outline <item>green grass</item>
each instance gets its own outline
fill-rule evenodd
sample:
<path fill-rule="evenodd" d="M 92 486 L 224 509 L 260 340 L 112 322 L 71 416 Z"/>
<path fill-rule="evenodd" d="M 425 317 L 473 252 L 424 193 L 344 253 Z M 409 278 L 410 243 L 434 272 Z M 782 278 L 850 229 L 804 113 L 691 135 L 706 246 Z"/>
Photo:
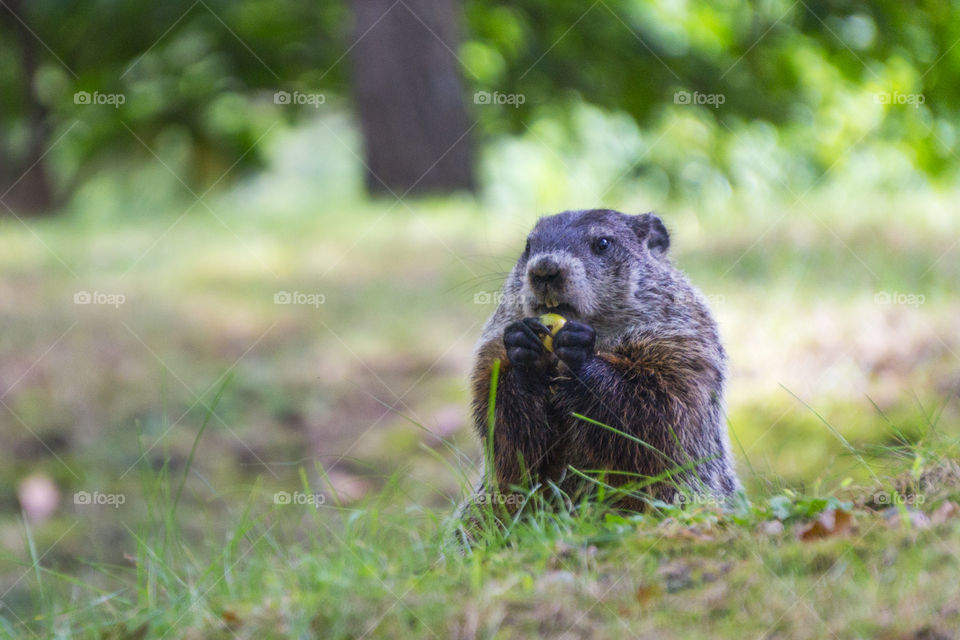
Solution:
<path fill-rule="evenodd" d="M 503 528 L 488 522 L 482 545 L 463 555 L 449 550 L 453 510 L 480 472 L 481 450 L 467 419 L 466 377 L 473 343 L 493 305 L 475 303 L 474 294 L 497 289 L 536 214 L 453 200 L 419 201 L 406 208 L 323 199 L 321 193 L 273 204 L 261 194 L 210 199 L 229 229 L 199 208 L 178 221 L 179 209 L 88 193 L 63 218 L 24 224 L 0 219 L 0 415 L 0 636 L 129 638 L 232 637 L 826 637 L 950 637 L 960 606 L 948 586 L 957 574 L 958 521 L 894 527 L 899 517 L 877 513 L 876 490 L 919 488 L 926 517 L 959 495 L 949 461 L 958 459 L 957 335 L 955 194 L 926 193 L 856 199 L 841 193 L 810 193 L 808 208 L 789 201 L 703 211 L 659 206 L 671 229 L 676 261 L 712 299 L 731 360 L 728 416 L 737 462 L 750 504 L 724 514 L 706 504 L 624 518 L 595 503 L 561 506 L 532 499 L 526 516 Z M 60 491 L 59 508 L 44 521 L 24 521 L 16 490 L 31 473 L 48 477 Z M 818 541 L 800 541 L 798 532 L 829 507 L 853 513 L 853 530 Z M 73 305 L 78 290 L 124 293 L 121 307 Z M 323 292 L 322 307 L 274 305 L 276 291 Z M 78 491 L 125 495 L 124 505 L 77 505 L 71 498 Z M 874 296 L 882 291 L 924 295 L 920 306 L 875 304 Z M 275 503 L 276 494 L 298 492 L 321 505 Z M 652 207 L 639 203 L 606 203 L 634 212 Z"/>
<path fill-rule="evenodd" d="M 176 506 L 185 473 L 139 471 L 149 517 L 126 532 L 136 550 L 122 566 L 89 562 L 105 586 L 98 588 L 44 565 L 32 540 L 24 569 L 33 572 L 38 601 L 37 617 L 24 622 L 0 613 L 2 628 L 12 637 L 24 637 L 26 629 L 45 637 L 162 638 L 408 637 L 721 637 L 899 637 L 952 632 L 960 622 L 957 594 L 945 587 L 960 570 L 960 514 L 942 518 L 943 505 L 960 499 L 960 469 L 949 458 L 958 443 L 931 425 L 917 444 L 884 452 L 898 476 L 877 476 L 876 484 L 859 486 L 846 483 L 829 491 L 753 493 L 725 511 L 714 505 L 672 506 L 656 502 L 648 514 L 621 514 L 592 499 L 565 505 L 530 492 L 521 513 L 505 518 L 489 505 L 472 549 L 451 542 L 451 511 L 411 504 L 399 489 L 403 479 L 394 476 L 386 489 L 354 506 L 343 507 L 330 487 L 311 486 L 303 473 L 302 494 L 330 496 L 321 505 L 277 504 L 257 483 L 237 502 L 229 524 L 220 535 L 196 538 L 182 529 Z M 827 510 L 852 514 L 851 529 L 816 540 L 801 540 L 800 533 Z M 896 506 L 875 505 L 877 492 L 897 497 Z M 869 466 L 861 451 L 850 452 Z"/>

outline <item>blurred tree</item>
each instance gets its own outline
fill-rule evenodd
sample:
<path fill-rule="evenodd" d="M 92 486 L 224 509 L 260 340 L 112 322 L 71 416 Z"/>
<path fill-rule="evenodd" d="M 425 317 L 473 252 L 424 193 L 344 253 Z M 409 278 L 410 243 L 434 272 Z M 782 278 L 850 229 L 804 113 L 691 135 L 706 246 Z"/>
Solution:
<path fill-rule="evenodd" d="M 392 192 L 398 195 L 412 192 L 474 190 L 474 157 L 470 133 L 472 126 L 467 116 L 456 54 L 459 46 L 456 0 L 353 0 L 355 44 L 352 50 L 354 92 L 365 142 L 368 190 L 377 193 Z"/>
<path fill-rule="evenodd" d="M 143 0 L 90 0 L 80 3 L 55 0 L 7 1 L 0 8 L 0 184 L 0 195 L 20 177 L 18 185 L 2 200 L 18 213 L 49 208 L 56 192 L 68 197 L 75 187 L 105 167 L 130 166 L 130 159 L 156 163 L 159 158 L 197 193 L 212 183 L 236 176 L 260 161 L 258 142 L 277 121 L 317 112 L 312 106 L 275 104 L 276 92 L 298 90 L 315 95 L 322 79 L 324 88 L 346 93 L 346 65 L 336 65 L 346 47 L 347 7 L 338 1 L 318 6 L 293 0 L 168 0 L 162 4 Z M 176 160 L 164 156 L 171 148 Z"/>
<path fill-rule="evenodd" d="M 38 67 L 38 49 L 40 45 L 27 26 L 17 17 L 22 4 L 20 0 L 8 0 L 0 9 L 0 32 L 4 41 L 8 41 L 20 59 L 21 65 L 15 81 L 18 91 L 11 92 L 3 107 L 8 122 L 19 119 L 23 123 L 21 148 L 0 156 L 0 200 L 10 209 L 30 214 L 49 210 L 54 204 L 53 190 L 43 158 L 49 148 L 49 131 L 50 127 L 48 109 L 40 100 L 34 82 Z"/>
<path fill-rule="evenodd" d="M 699 175 L 735 176 L 739 148 L 751 157 L 760 145 L 743 133 L 749 129 L 792 165 L 782 174 L 822 175 L 855 146 L 875 157 L 880 150 L 928 176 L 951 176 L 960 166 L 960 27 L 958 0 L 883 0 L 867 4 L 844 0 L 708 0 L 678 3 L 649 0 L 363 0 L 305 3 L 292 0 L 123 1 L 4 0 L 0 8 L 0 193 L 5 203 L 24 212 L 44 209 L 105 166 L 129 166 L 131 158 L 156 162 L 159 155 L 194 190 L 236 175 L 260 162 L 258 142 L 279 119 L 296 120 L 341 107 L 337 97 L 352 95 L 364 137 L 371 191 L 443 191 L 474 188 L 474 136 L 524 135 L 537 120 L 548 120 L 561 130 L 578 104 L 586 103 L 631 116 L 646 132 L 681 132 L 665 144 L 677 150 L 670 158 L 653 154 L 638 159 L 633 174 L 659 173 L 674 186 Z M 481 126 L 475 131 L 463 98 L 477 90 L 524 96 L 523 100 L 474 107 Z M 322 105 L 276 103 L 275 94 L 297 91 L 331 97 Z M 76 92 L 123 97 L 123 102 L 78 102 Z M 470 87 L 463 87 L 460 70 L 470 70 Z"/>

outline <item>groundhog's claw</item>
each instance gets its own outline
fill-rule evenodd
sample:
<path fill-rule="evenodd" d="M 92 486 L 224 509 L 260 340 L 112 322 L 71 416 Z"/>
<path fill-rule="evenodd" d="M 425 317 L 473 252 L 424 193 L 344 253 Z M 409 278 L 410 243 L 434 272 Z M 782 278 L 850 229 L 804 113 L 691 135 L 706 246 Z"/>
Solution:
<path fill-rule="evenodd" d="M 523 367 L 530 367 L 541 363 L 546 350 L 540 337 L 550 332 L 537 318 L 527 318 L 513 323 L 506 327 L 503 338 L 508 358 L 511 364 Z"/>
<path fill-rule="evenodd" d="M 589 325 L 569 320 L 558 332 L 554 338 L 554 352 L 561 361 L 576 375 L 581 371 L 585 363 L 594 353 L 596 338 L 595 330 Z"/>

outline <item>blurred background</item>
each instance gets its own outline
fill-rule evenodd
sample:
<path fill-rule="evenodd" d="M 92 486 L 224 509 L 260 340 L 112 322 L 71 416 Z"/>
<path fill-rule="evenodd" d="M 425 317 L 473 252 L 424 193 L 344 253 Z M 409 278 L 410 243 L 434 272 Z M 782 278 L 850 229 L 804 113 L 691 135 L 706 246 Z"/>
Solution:
<path fill-rule="evenodd" d="M 12 612 L 26 608 L 32 582 L 23 579 L 28 530 L 45 565 L 86 579 L 126 560 L 150 515 L 144 473 L 189 473 L 176 512 L 187 532 L 217 540 L 233 514 L 325 476 L 345 505 L 375 494 L 389 481 L 399 486 L 411 509 L 449 509 L 477 468 L 479 449 L 467 421 L 467 377 L 472 347 L 531 226 L 540 215 L 576 208 L 609 207 L 633 213 L 657 210 L 673 234 L 674 259 L 711 300 L 730 353 L 729 425 L 746 487 L 836 487 L 863 474 L 844 443 L 886 456 L 934 429 L 957 432 L 960 197 L 960 3 L 949 1 L 896 2 L 564 0 L 365 0 L 307 3 L 284 0 L 112 1 L 1 0 L 0 21 L 0 601 Z"/>

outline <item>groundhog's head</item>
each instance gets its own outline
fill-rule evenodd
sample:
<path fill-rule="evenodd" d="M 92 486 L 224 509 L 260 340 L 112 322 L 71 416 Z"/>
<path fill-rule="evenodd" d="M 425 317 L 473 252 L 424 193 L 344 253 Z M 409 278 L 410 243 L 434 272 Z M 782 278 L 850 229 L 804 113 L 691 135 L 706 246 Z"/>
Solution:
<path fill-rule="evenodd" d="M 627 318 L 637 321 L 644 298 L 659 299 L 658 291 L 669 284 L 673 270 L 666 256 L 669 245 L 669 236 L 661 220 L 653 214 L 628 215 L 610 210 L 569 211 L 540 219 L 528 236 L 526 247 L 513 272 L 508 286 L 523 314 L 529 317 L 551 312 L 596 326 L 623 327 Z"/>

